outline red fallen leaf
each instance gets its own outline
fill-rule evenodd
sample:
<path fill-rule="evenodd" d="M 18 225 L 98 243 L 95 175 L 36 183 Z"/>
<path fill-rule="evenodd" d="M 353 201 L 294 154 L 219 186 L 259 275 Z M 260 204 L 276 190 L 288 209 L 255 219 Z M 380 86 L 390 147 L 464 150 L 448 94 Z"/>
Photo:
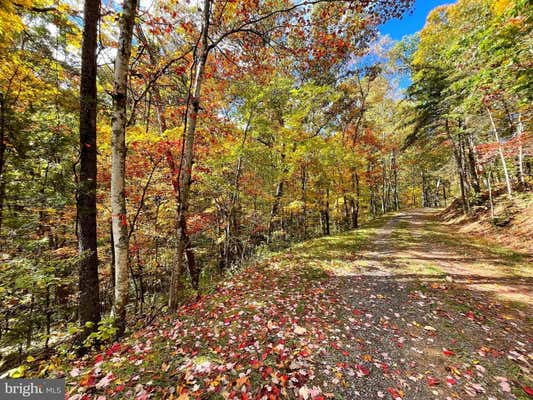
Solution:
<path fill-rule="evenodd" d="M 104 359 L 104 358 L 103 354 L 99 354 L 95 357 L 94 362 L 95 360 L 95 364 L 102 362 Z"/>
<path fill-rule="evenodd" d="M 357 316 L 361 315 L 361 313 L 358 309 L 354 309 L 353 312 L 354 315 Z"/>
<path fill-rule="evenodd" d="M 472 311 L 468 311 L 466 315 L 468 319 L 471 319 L 472 321 L 475 320 L 475 317 L 473 312 Z"/>
<path fill-rule="evenodd" d="M 119 343 L 117 342 L 118 343 L 114 343 L 110 348 L 106 350 L 106 355 L 109 356 L 119 351 L 121 347 Z"/>
<path fill-rule="evenodd" d="M 241 399 L 244 400 L 248 400 L 248 394 L 246 392 L 242 392 L 244 393 L 241 393 Z"/>
<path fill-rule="evenodd" d="M 443 354 L 447 356 L 451 356 L 456 354 L 451 350 L 444 348 L 443 349 Z"/>
<path fill-rule="evenodd" d="M 454 385 L 458 382 L 453 378 L 451 377 L 447 377 L 447 380 L 446 380 L 448 384 L 453 385 Z"/>
<path fill-rule="evenodd" d="M 439 384 L 441 382 L 438 379 L 430 376 L 428 376 L 427 379 L 428 385 L 431 386 L 435 386 Z"/>
<path fill-rule="evenodd" d="M 523 387 L 524 393 L 525 391 L 528 395 L 533 397 L 533 390 L 532 388 L 528 386 L 525 386 Z"/>
<path fill-rule="evenodd" d="M 301 356 L 304 357 L 308 357 L 310 354 L 310 352 L 306 350 L 302 350 L 300 353 Z"/>
<path fill-rule="evenodd" d="M 365 376 L 368 376 L 370 373 L 370 371 L 364 366 L 359 364 L 355 367 Z"/>
<path fill-rule="evenodd" d="M 80 380 L 80 385 L 85 387 L 89 387 L 94 386 L 95 382 L 95 378 L 92 372 L 90 373 Z"/>
<path fill-rule="evenodd" d="M 396 399 L 401 398 L 400 394 L 393 388 L 390 387 L 386 389 L 391 395 L 394 398 L 392 399 Z"/>

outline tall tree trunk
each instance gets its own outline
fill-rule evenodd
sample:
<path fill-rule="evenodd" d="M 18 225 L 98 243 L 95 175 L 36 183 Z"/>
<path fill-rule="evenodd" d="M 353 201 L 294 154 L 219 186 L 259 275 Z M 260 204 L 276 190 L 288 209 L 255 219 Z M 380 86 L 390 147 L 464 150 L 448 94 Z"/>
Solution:
<path fill-rule="evenodd" d="M 386 210 L 386 197 L 385 199 L 386 193 L 386 179 L 387 175 L 386 170 L 386 160 L 384 157 L 382 164 L 382 178 L 381 199 L 381 210 L 382 214 L 385 214 Z"/>
<path fill-rule="evenodd" d="M 79 186 L 77 196 L 77 211 L 79 223 L 79 232 L 78 237 L 80 257 L 79 270 L 79 305 L 78 314 L 82 332 L 81 338 L 85 337 L 94 330 L 100 319 L 100 308 L 97 248 L 96 193 L 97 166 L 96 125 L 97 89 L 96 83 L 97 75 L 97 57 L 96 53 L 97 41 L 97 29 L 100 7 L 100 0 L 86 0 L 84 6 L 84 21 L 81 63 L 80 96 L 80 121 L 79 125 L 80 147 L 80 167 Z"/>
<path fill-rule="evenodd" d="M 522 141 L 523 129 L 523 124 L 521 119 L 521 115 L 519 112 L 518 119 L 518 128 L 517 134 L 519 142 L 518 166 L 519 175 L 519 179 L 522 186 L 525 184 L 525 181 L 523 165 L 523 145 Z M 1 212 L 1 207 L 0 210 Z M 1 214 L 0 217 L 1 219 Z"/>
<path fill-rule="evenodd" d="M 271 208 L 269 220 L 268 231 L 268 238 L 270 242 L 275 228 L 275 220 L 279 213 L 279 209 L 283 192 L 284 181 L 280 180 L 277 185 L 273 203 Z"/>
<path fill-rule="evenodd" d="M 301 167 L 301 179 L 302 201 L 302 238 L 305 240 L 307 236 L 307 228 L 306 230 L 307 222 L 307 174 L 306 169 L 303 164 Z"/>
<path fill-rule="evenodd" d="M 500 157 L 503 169 L 504 175 L 508 196 L 511 197 L 512 195 L 512 190 L 508 171 L 504 154 L 503 150 L 503 146 L 500 140 L 498 132 L 491 112 L 488 106 L 486 109 L 488 114 L 496 141 L 498 145 L 498 150 Z"/>
<path fill-rule="evenodd" d="M 122 335 L 126 326 L 126 306 L 128 301 L 129 279 L 128 256 L 129 239 L 127 221 L 125 191 L 125 169 L 127 150 L 126 144 L 127 102 L 127 89 L 133 30 L 137 6 L 137 0 L 124 0 L 120 22 L 120 29 L 119 44 L 115 61 L 112 123 L 112 156 L 111 189 L 112 224 L 115 258 L 115 286 L 114 301 L 112 313 L 118 336 Z"/>
<path fill-rule="evenodd" d="M 446 133 L 449 139 L 453 146 L 453 153 L 457 168 L 459 176 L 459 181 L 461 193 L 462 204 L 464 213 L 469 213 L 470 207 L 466 190 L 466 180 L 464 166 L 462 160 L 460 146 L 454 139 L 450 131 L 449 122 L 447 119 L 445 125 L 446 129 Z"/>
<path fill-rule="evenodd" d="M 3 93 L 0 93 L 0 239 L 2 238 L 1 234 L 3 218 L 4 198 L 5 188 L 4 175 L 5 153 L 6 146 L 5 142 L 6 120 L 6 99 Z"/>
<path fill-rule="evenodd" d="M 280 158 L 280 163 L 282 167 L 282 174 L 281 178 L 276 187 L 276 191 L 274 197 L 274 201 L 271 208 L 268 227 L 268 239 L 269 243 L 272 239 L 272 236 L 276 226 L 275 222 L 278 215 L 282 197 L 283 193 L 285 174 L 289 171 L 285 164 L 286 156 L 286 147 L 283 142 Z M 280 120 L 280 125 L 283 126 L 284 124 L 282 120 Z"/>
<path fill-rule="evenodd" d="M 359 177 L 357 173 L 354 168 L 351 175 L 352 185 L 352 191 L 354 192 L 355 198 L 354 200 L 353 194 L 350 198 L 350 203 L 351 225 L 351 229 L 357 229 L 359 226 L 359 212 L 360 192 Z"/>
<path fill-rule="evenodd" d="M 198 289 L 200 273 L 201 272 L 195 260 L 194 251 L 190 240 L 185 231 L 185 256 L 193 288 Z M 178 211 L 180 202 L 180 195 L 179 170 L 174 155 L 168 147 L 165 152 L 165 157 L 169 168 L 171 172 L 171 181 Z M 159 125 L 161 134 L 166 131 L 168 127 L 165 115 L 165 107 L 158 87 L 154 84 L 153 92 Z M 137 32 L 139 39 L 147 49 L 151 63 L 155 65 L 159 62 L 159 56 L 151 43 L 149 43 L 140 27 L 138 27 Z M 178 235 L 178 230 L 176 230 L 176 238 Z M 175 218 L 179 221 L 179 215 Z"/>
<path fill-rule="evenodd" d="M 326 189 L 326 199 L 324 212 L 325 220 L 325 235 L 330 235 L 330 194 L 329 189 L 330 188 Z"/>
<path fill-rule="evenodd" d="M 489 171 L 486 178 L 486 182 L 489 194 L 489 201 L 491 212 L 491 217 L 493 220 L 495 216 L 494 212 L 494 208 L 492 192 L 491 179 L 492 179 L 491 174 L 492 176 L 490 169 Z"/>
<path fill-rule="evenodd" d="M 242 256 L 243 250 L 241 243 L 238 238 L 240 231 L 240 221 L 239 217 L 240 205 L 240 181 L 242 172 L 243 156 L 242 152 L 246 143 L 251 122 L 253 115 L 253 109 L 249 115 L 244 130 L 235 169 L 232 191 L 227 213 L 227 217 L 225 231 L 225 237 L 223 245 L 223 267 L 229 267 L 238 258 Z"/>
<path fill-rule="evenodd" d="M 194 144 L 197 121 L 200 108 L 200 102 L 201 90 L 204 77 L 205 66 L 209 52 L 209 27 L 211 8 L 211 0 L 204 0 L 202 20 L 202 27 L 199 42 L 194 55 L 194 73 L 192 81 L 191 90 L 188 96 L 188 108 L 186 118 L 186 127 L 179 179 L 180 189 L 178 197 L 179 201 L 177 213 L 177 222 L 176 226 L 177 234 L 177 245 L 174 263 L 172 270 L 169 297 L 169 310 L 174 311 L 178 308 L 179 298 L 180 284 L 185 256 L 185 252 L 187 248 L 192 251 L 186 230 L 186 221 L 188 212 L 191 180 L 192 169 L 194 154 Z"/>
<path fill-rule="evenodd" d="M 468 164 L 471 177 L 471 185 L 473 189 L 475 194 L 478 195 L 481 193 L 481 186 L 479 176 L 477 170 L 477 161 L 475 152 L 474 147 L 472 135 L 468 135 L 466 141 L 468 149 Z"/>
<path fill-rule="evenodd" d="M 440 176 L 437 180 L 436 184 L 435 193 L 435 197 L 434 206 L 436 207 L 440 207 L 440 190 L 441 180 Z"/>
<path fill-rule="evenodd" d="M 422 172 L 422 207 L 424 208 L 428 206 L 427 197 L 427 191 L 426 176 L 424 172 Z"/>
<path fill-rule="evenodd" d="M 393 154 L 393 167 L 392 165 L 393 171 L 393 181 L 394 189 L 393 187 L 394 207 L 395 211 L 399 211 L 400 207 L 399 195 L 398 190 L 398 173 L 397 156 L 395 151 Z"/>

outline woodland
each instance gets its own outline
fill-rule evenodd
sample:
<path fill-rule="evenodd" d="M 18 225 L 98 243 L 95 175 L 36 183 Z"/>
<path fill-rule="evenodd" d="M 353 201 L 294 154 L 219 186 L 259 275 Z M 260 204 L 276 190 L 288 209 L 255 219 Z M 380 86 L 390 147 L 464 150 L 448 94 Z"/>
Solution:
<path fill-rule="evenodd" d="M 531 132 L 532 76 L 532 11 L 528 0 L 459 0 L 432 10 L 422 30 L 397 42 L 379 32 L 380 25 L 411 13 L 414 0 L 57 0 L 0 0 L 0 374 L 4 377 L 67 377 L 67 399 L 139 398 L 198 399 L 356 398 L 367 399 L 531 399 L 531 296 L 533 243 L 533 136 Z M 461 233 L 461 229 L 483 217 L 487 227 L 483 234 Z M 506 236 L 511 247 L 498 244 L 497 235 Z M 400 352 L 417 347 L 412 360 Z M 424 360 L 422 354 L 430 346 L 438 348 Z M 457 222 L 443 224 L 452 213 Z M 521 232 L 508 231 L 520 222 Z"/>

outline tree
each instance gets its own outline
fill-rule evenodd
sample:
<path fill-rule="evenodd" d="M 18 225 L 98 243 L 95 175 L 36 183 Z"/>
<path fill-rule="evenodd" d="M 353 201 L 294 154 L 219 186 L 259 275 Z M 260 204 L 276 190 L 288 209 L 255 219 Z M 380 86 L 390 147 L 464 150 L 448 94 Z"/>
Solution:
<path fill-rule="evenodd" d="M 97 105 L 97 57 L 96 53 L 97 41 L 97 30 L 99 18 L 100 6 L 100 0 L 86 0 L 84 4 L 84 20 L 81 65 L 80 92 L 80 120 L 79 124 L 80 144 L 80 158 L 79 187 L 77 195 L 77 204 L 79 227 L 79 232 L 78 236 L 80 257 L 79 274 L 79 320 L 85 336 L 95 328 L 100 319 L 99 278 L 98 274 L 96 202 L 97 156 L 96 129 Z"/>
<path fill-rule="evenodd" d="M 124 0 L 123 9 L 119 25 L 120 27 L 119 44 L 115 61 L 113 103 L 112 128 L 112 160 L 111 193 L 112 224 L 115 268 L 115 290 L 114 303 L 112 312 L 118 335 L 122 335 L 126 325 L 126 307 L 128 300 L 129 282 L 128 261 L 129 236 L 127 222 L 125 184 L 125 173 L 127 149 L 126 144 L 127 102 L 127 88 L 133 31 L 137 6 L 137 0 Z"/>
<path fill-rule="evenodd" d="M 375 19 L 365 18 L 361 20 L 362 5 L 335 1 L 331 2 L 320 0 L 286 5 L 278 8 L 276 3 L 267 3 L 264 9 L 257 10 L 254 4 L 243 2 L 238 5 L 233 15 L 226 15 L 226 5 L 208 0 L 204 0 L 201 12 L 201 27 L 195 47 L 191 71 L 191 83 L 187 98 L 187 110 L 185 116 L 184 142 L 179 173 L 180 190 L 177 217 L 177 241 L 176 258 L 172 274 L 169 298 L 169 308 L 173 310 L 177 309 L 181 275 L 184 268 L 185 252 L 189 245 L 186 228 L 194 154 L 194 144 L 205 71 L 209 56 L 223 41 L 244 37 L 257 46 L 262 47 L 266 44 L 286 48 L 283 44 L 291 33 L 289 29 L 292 18 L 300 18 L 303 14 L 315 12 L 316 23 L 311 26 L 308 37 L 311 40 L 306 42 L 305 29 L 295 29 L 298 40 L 291 41 L 295 46 L 294 52 L 302 54 L 319 41 L 323 49 L 327 48 L 335 54 L 341 49 L 338 58 L 326 57 L 322 70 L 330 70 L 335 63 L 339 63 L 349 51 L 348 43 L 357 37 L 366 27 L 370 32 L 376 28 L 376 23 L 401 14 L 411 1 L 389 1 L 381 2 L 370 9 Z M 341 27 L 350 33 L 340 41 L 329 31 L 338 31 Z M 277 188 L 278 199 L 283 193 L 283 182 L 279 181 Z M 272 217 L 277 213 L 275 201 L 270 213 Z M 361 40 L 359 49 L 367 46 L 367 40 Z M 318 52 L 315 57 L 319 60 L 324 53 Z M 210 33 L 210 27 L 216 28 Z M 355 25 L 349 24 L 352 20 Z M 245 50 L 249 50 L 249 44 Z"/>

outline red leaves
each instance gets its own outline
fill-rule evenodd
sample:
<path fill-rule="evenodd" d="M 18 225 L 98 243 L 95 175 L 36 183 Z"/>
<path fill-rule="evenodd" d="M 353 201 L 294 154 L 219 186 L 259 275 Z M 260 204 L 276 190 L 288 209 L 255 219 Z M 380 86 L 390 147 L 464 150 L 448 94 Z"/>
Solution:
<path fill-rule="evenodd" d="M 457 381 L 452 377 L 447 377 L 446 381 L 449 385 L 453 385 L 457 384 Z"/>
<path fill-rule="evenodd" d="M 359 364 L 357 365 L 356 366 L 357 370 L 364 376 L 368 376 L 370 373 L 369 369 L 364 366 L 364 365 Z"/>
<path fill-rule="evenodd" d="M 361 313 L 358 309 L 354 309 L 353 311 L 353 315 L 356 316 L 360 316 L 361 314 Z"/>
<path fill-rule="evenodd" d="M 528 386 L 524 386 L 523 388 L 524 392 L 528 394 L 531 397 L 533 397 L 533 390 L 532 388 Z"/>
<path fill-rule="evenodd" d="M 442 351 L 445 356 L 451 356 L 455 355 L 454 351 L 450 350 L 446 348 L 445 349 L 444 347 Z"/>
<path fill-rule="evenodd" d="M 106 355 L 109 356 L 110 356 L 115 353 L 119 351 L 120 351 L 121 347 L 120 343 L 116 342 L 110 348 L 106 350 Z"/>
<path fill-rule="evenodd" d="M 429 386 L 435 386 L 440 384 L 440 380 L 436 378 L 429 376 L 427 378 L 427 382 Z"/>
<path fill-rule="evenodd" d="M 396 400 L 397 399 L 401 399 L 401 396 L 397 390 L 391 387 L 387 388 L 387 390 L 392 397 Z"/>
<path fill-rule="evenodd" d="M 94 386 L 96 379 L 95 381 L 95 377 L 92 371 L 91 372 L 83 377 L 80 381 L 80 385 L 84 387 L 90 387 Z"/>

